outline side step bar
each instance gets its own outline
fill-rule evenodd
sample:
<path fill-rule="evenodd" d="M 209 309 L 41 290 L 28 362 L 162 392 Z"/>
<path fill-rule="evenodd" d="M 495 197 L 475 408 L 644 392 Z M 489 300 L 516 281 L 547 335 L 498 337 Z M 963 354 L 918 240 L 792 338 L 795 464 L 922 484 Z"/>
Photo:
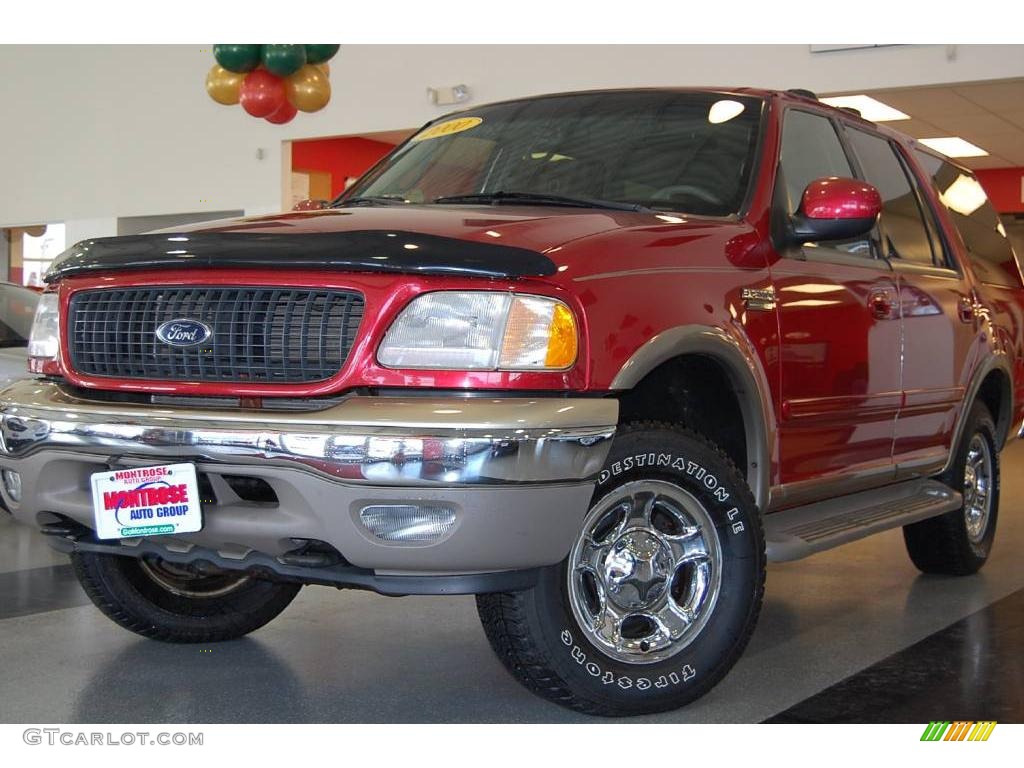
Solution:
<path fill-rule="evenodd" d="M 913 480 L 886 487 L 840 497 L 766 515 L 764 521 L 768 561 L 778 562 L 795 560 L 889 529 L 899 527 L 956 510 L 963 505 L 961 494 L 934 480 Z"/>

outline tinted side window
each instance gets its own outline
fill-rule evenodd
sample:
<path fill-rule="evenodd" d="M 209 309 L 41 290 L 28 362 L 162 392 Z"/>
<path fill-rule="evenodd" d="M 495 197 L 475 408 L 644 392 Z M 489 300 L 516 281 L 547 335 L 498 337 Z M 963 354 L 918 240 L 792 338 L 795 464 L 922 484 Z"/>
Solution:
<path fill-rule="evenodd" d="M 866 180 L 879 190 L 883 203 L 880 225 L 884 255 L 930 266 L 941 263 L 933 249 L 933 244 L 924 222 L 916 193 L 894 149 L 888 140 L 851 128 L 847 136 L 863 170 Z"/>
<path fill-rule="evenodd" d="M 998 216 L 975 177 L 971 174 L 932 154 L 915 149 L 915 157 L 931 178 L 941 201 L 947 209 L 967 248 L 975 271 L 981 281 L 992 284 L 1019 287 L 1021 283 L 1021 276 L 1010 245 Z"/>
<path fill-rule="evenodd" d="M 788 214 L 795 213 L 799 207 L 805 187 L 815 179 L 832 176 L 852 177 L 853 173 L 833 125 L 829 119 L 803 111 L 791 110 L 786 113 L 783 130 L 780 163 L 784 178 Z"/>
<path fill-rule="evenodd" d="M 932 244 L 932 249 L 937 266 L 949 269 L 958 270 L 948 251 L 946 240 L 940 232 L 940 226 L 936 217 L 936 212 L 931 203 L 927 199 L 922 187 L 922 183 L 918 178 L 916 172 L 911 169 L 905 156 L 894 145 L 894 150 L 899 157 L 902 166 L 918 195 L 918 199 Z"/>
<path fill-rule="evenodd" d="M 831 120 L 821 116 L 797 110 L 788 110 L 785 115 L 779 162 L 785 206 L 788 213 L 793 214 L 799 209 L 804 191 L 807 185 L 816 179 L 826 177 L 854 177 L 853 171 Z M 870 242 L 864 239 L 849 241 L 826 243 L 829 248 L 866 256 L 871 254 Z M 815 243 L 809 243 L 804 247 L 816 247 Z"/>

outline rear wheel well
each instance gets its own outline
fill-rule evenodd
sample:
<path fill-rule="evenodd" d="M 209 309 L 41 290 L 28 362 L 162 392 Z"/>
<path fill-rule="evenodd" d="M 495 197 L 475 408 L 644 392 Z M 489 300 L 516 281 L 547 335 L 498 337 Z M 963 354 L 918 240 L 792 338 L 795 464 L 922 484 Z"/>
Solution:
<path fill-rule="evenodd" d="M 735 388 L 728 372 L 722 364 L 710 356 L 696 354 L 677 357 L 663 363 L 649 373 L 635 386 L 620 396 L 620 423 L 641 420 L 667 421 L 687 426 L 713 442 L 725 452 L 745 477 L 749 474 L 747 437 L 742 408 Z"/>

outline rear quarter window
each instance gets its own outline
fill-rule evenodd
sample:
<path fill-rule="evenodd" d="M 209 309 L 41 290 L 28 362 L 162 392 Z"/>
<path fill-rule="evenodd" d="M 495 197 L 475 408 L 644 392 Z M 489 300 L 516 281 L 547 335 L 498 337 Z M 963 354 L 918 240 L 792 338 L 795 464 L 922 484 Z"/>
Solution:
<path fill-rule="evenodd" d="M 940 200 L 947 210 L 965 245 L 975 273 L 980 281 L 987 284 L 1011 287 L 1021 287 L 1021 272 L 1003 225 L 981 186 L 973 174 L 927 152 L 914 150 L 916 159 L 931 179 Z"/>

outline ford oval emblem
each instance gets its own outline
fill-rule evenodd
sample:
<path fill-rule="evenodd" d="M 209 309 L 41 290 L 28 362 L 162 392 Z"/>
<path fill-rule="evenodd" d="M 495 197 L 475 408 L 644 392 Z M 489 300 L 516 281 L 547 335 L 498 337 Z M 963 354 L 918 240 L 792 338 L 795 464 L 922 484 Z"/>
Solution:
<path fill-rule="evenodd" d="M 162 323 L 156 330 L 156 335 L 159 340 L 168 345 L 178 347 L 189 347 L 203 343 L 211 337 L 212 331 L 210 327 L 200 321 L 189 319 L 175 319 Z"/>

